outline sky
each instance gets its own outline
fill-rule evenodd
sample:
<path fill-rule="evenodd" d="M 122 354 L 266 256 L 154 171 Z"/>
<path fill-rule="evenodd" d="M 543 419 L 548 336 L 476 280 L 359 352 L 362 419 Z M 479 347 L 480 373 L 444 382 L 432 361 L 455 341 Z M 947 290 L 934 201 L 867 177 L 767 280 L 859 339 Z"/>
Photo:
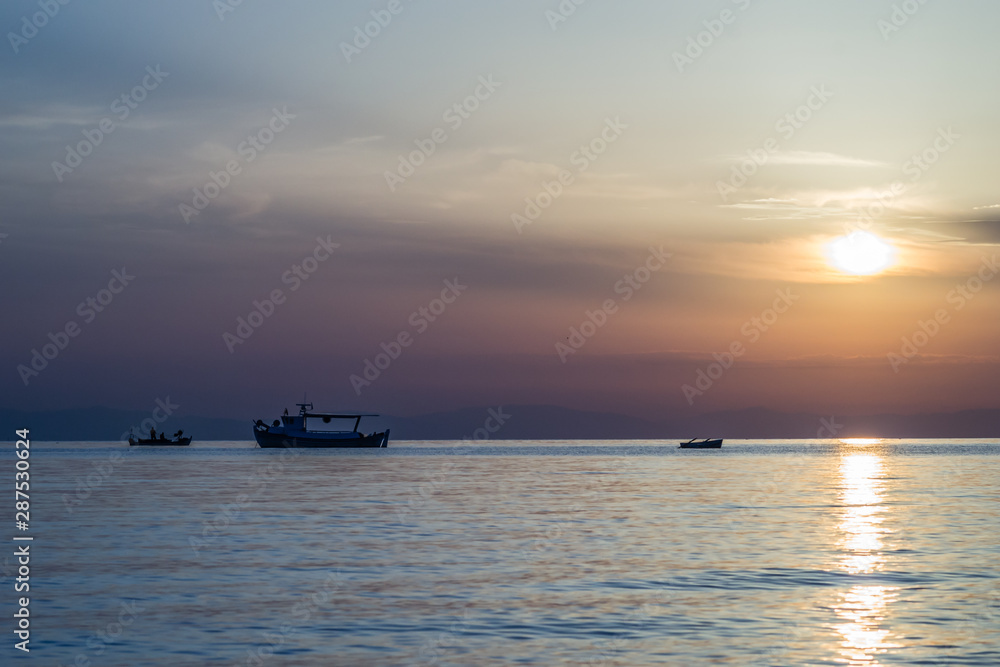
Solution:
<path fill-rule="evenodd" d="M 554 405 L 656 418 L 753 407 L 838 415 L 998 408 L 1000 211 L 995 162 L 1000 146 L 996 3 L 864 0 L 809 4 L 790 0 L 468 2 L 424 0 L 359 2 L 173 1 L 14 2 L 0 7 L 0 259 L 4 321 L 0 326 L 0 407 L 35 410 L 104 406 L 142 410 L 167 397 L 190 413 L 241 418 L 275 413 L 306 393 L 319 407 L 410 415 L 484 405 Z"/>

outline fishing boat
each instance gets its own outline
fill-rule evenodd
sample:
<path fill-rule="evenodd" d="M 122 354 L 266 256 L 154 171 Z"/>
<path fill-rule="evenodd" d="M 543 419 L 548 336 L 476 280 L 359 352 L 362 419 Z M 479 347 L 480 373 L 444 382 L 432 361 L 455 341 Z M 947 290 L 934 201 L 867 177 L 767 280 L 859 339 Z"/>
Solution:
<path fill-rule="evenodd" d="M 721 448 L 724 439 L 704 439 L 700 440 L 694 439 L 680 443 L 680 448 L 703 449 Z"/>
<path fill-rule="evenodd" d="M 174 439 L 167 439 L 165 434 L 162 432 L 158 438 L 149 438 L 145 439 L 136 437 L 130 432 L 128 441 L 130 446 L 188 446 L 192 441 L 192 437 L 183 437 L 183 431 L 178 431 L 175 435 Z"/>
<path fill-rule="evenodd" d="M 369 447 L 378 448 L 387 447 L 389 435 L 389 428 L 383 432 L 376 432 L 366 435 L 358 430 L 362 418 L 380 416 L 372 413 L 327 413 L 313 412 L 313 403 L 297 403 L 300 410 L 298 415 L 289 415 L 287 409 L 281 418 L 268 425 L 259 419 L 254 422 L 254 436 L 259 447 L 264 448 L 350 448 Z M 335 419 L 342 424 L 348 419 L 347 426 L 351 426 L 349 419 L 354 421 L 353 428 L 337 430 Z"/>

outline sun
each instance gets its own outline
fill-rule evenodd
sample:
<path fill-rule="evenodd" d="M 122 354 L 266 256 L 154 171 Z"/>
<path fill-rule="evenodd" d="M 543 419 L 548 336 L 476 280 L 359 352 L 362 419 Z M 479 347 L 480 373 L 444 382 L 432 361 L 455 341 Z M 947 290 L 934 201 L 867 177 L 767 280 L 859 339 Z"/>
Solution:
<path fill-rule="evenodd" d="M 829 260 L 832 265 L 843 272 L 855 275 L 871 275 L 879 273 L 891 266 L 895 258 L 895 250 L 893 246 L 877 236 L 868 232 L 857 231 L 846 236 L 835 239 L 826 246 L 826 253 Z"/>

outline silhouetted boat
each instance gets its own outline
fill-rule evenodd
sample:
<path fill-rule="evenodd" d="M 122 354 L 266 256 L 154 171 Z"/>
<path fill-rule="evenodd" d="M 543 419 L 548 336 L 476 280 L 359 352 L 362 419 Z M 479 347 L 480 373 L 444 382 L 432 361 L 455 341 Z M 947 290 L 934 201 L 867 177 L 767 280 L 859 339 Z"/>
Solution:
<path fill-rule="evenodd" d="M 129 446 L 189 446 L 193 437 L 177 437 L 176 439 L 168 440 L 164 437 L 159 439 L 149 439 L 135 438 L 130 433 L 129 440 Z"/>
<path fill-rule="evenodd" d="M 692 439 L 692 440 L 680 443 L 680 448 L 708 449 L 713 448 L 721 448 L 724 439 L 706 439 L 700 440 Z"/>
<path fill-rule="evenodd" d="M 380 415 L 374 414 L 314 413 L 312 403 L 295 404 L 300 408 L 299 414 L 294 416 L 284 415 L 269 426 L 259 419 L 254 424 L 254 436 L 260 448 L 326 448 L 387 447 L 389 434 L 389 430 L 365 435 L 357 430 L 362 417 L 376 417 Z M 354 419 L 353 430 L 333 430 L 322 427 L 336 419 Z"/>

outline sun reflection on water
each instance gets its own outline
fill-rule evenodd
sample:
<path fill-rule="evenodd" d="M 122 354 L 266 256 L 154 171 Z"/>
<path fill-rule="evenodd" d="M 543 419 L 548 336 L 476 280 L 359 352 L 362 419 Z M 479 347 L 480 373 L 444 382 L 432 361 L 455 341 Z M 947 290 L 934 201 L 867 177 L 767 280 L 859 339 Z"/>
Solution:
<path fill-rule="evenodd" d="M 839 527 L 843 537 L 842 545 L 846 553 L 841 565 L 849 574 L 873 573 L 884 564 L 884 557 L 881 551 L 884 531 L 882 527 L 884 508 L 881 504 L 883 487 L 881 457 L 871 454 L 856 454 L 845 457 L 841 464 L 842 485 L 841 502 L 845 507 L 842 521 Z"/>
<path fill-rule="evenodd" d="M 843 444 L 857 446 L 863 446 L 880 444 L 883 441 L 879 438 L 845 438 L 839 440 Z"/>
<path fill-rule="evenodd" d="M 856 575 L 870 574 L 882 570 L 887 562 L 883 549 L 883 537 L 889 532 L 883 525 L 887 508 L 883 505 L 884 481 L 884 469 L 881 457 L 875 454 L 859 453 L 846 456 L 842 459 L 840 470 L 842 485 L 840 500 L 843 506 L 843 515 L 839 528 L 842 536 L 841 545 L 844 552 L 840 567 L 849 574 Z M 880 665 L 877 655 L 900 645 L 892 642 L 891 631 L 883 627 L 889 605 L 896 597 L 896 588 L 876 585 L 855 585 L 845 593 L 834 607 L 835 612 L 844 622 L 835 626 L 842 638 L 841 654 L 849 665 Z"/>
<path fill-rule="evenodd" d="M 835 607 L 837 614 L 846 622 L 835 627 L 843 637 L 841 654 L 846 658 L 849 665 L 879 665 L 876 655 L 900 645 L 891 641 L 891 631 L 881 626 L 885 618 L 886 607 L 895 599 L 895 588 L 881 586 L 855 586 L 843 596 L 841 603 Z"/>

